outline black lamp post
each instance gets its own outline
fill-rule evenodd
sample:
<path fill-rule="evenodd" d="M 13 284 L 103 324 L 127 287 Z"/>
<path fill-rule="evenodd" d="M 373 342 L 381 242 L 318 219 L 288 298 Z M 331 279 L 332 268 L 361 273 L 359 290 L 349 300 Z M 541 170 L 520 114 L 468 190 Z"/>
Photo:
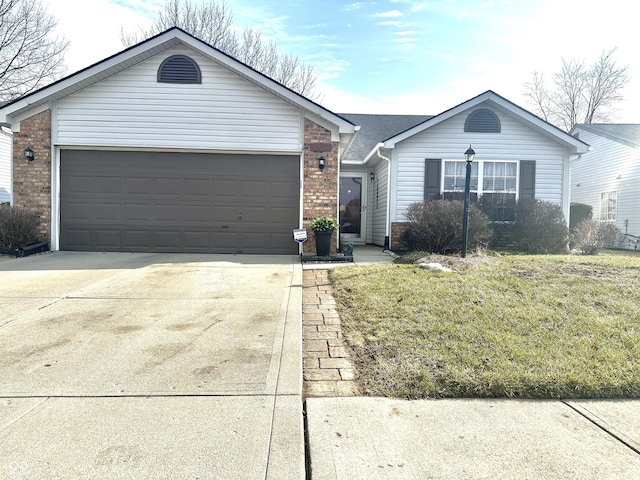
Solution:
<path fill-rule="evenodd" d="M 465 197 L 464 202 L 463 220 L 462 241 L 462 248 L 461 257 L 465 259 L 467 251 L 468 231 L 469 204 L 470 202 L 470 190 L 471 170 L 471 166 L 476 152 L 470 146 L 465 153 L 466 163 Z"/>

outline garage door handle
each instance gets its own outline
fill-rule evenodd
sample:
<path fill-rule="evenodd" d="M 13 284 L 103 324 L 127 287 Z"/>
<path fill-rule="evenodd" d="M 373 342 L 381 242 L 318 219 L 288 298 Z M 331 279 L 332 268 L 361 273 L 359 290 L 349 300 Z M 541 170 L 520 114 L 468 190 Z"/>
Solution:
<path fill-rule="evenodd" d="M 238 214 L 238 220 L 241 220 L 242 218 L 242 214 L 240 214 L 242 213 Z"/>

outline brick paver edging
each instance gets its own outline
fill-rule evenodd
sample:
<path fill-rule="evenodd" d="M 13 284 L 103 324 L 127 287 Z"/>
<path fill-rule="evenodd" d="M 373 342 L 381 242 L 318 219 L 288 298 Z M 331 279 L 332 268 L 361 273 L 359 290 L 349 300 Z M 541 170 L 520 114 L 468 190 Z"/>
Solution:
<path fill-rule="evenodd" d="M 357 396 L 359 393 L 355 380 L 355 371 L 350 358 L 349 349 L 344 340 L 341 329 L 340 318 L 335 308 L 335 303 L 328 277 L 328 270 L 304 270 L 303 275 L 303 313 L 302 317 L 303 333 L 303 351 L 304 397 L 313 397 Z"/>

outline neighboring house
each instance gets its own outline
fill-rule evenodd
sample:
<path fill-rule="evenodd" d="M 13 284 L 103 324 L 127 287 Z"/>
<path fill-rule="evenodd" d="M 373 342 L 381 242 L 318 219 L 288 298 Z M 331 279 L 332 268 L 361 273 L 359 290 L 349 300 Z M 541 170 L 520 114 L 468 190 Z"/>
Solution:
<path fill-rule="evenodd" d="M 41 232 L 55 250 L 295 254 L 300 250 L 291 231 L 320 215 L 336 216 L 337 206 L 338 155 L 349 144 L 356 130 L 353 124 L 175 27 L 0 108 L 0 124 L 9 125 L 14 133 L 13 178 L 13 204 L 33 210 L 41 219 Z M 34 151 L 35 159 L 28 162 L 23 153 L 28 148 Z M 304 249 L 314 250 L 312 234 Z M 326 168 L 319 170 L 319 157 L 323 156 Z"/>
<path fill-rule="evenodd" d="M 471 144 L 476 153 L 472 169 L 472 198 L 482 197 L 483 206 L 491 212 L 491 220 L 501 222 L 513 220 L 516 200 L 520 198 L 538 198 L 560 204 L 568 222 L 569 214 L 570 159 L 588 151 L 588 145 L 491 91 L 488 91 L 434 117 L 413 118 L 421 123 L 410 125 L 412 118 L 408 117 L 403 132 L 393 128 L 369 137 L 357 151 L 348 151 L 342 164 L 341 183 L 351 185 L 362 183 L 362 225 L 359 238 L 351 234 L 352 240 L 381 245 L 397 246 L 407 209 L 412 203 L 435 198 L 462 198 L 465 180 L 465 152 Z M 358 145 L 359 137 L 369 129 L 379 131 L 379 120 L 372 116 L 342 115 L 361 127 L 353 145 Z M 341 200 L 341 210 L 353 199 Z"/>
<path fill-rule="evenodd" d="M 0 125 L 9 126 L 13 133 L 12 204 L 33 210 L 41 220 L 41 235 L 49 240 L 53 250 L 290 254 L 315 252 L 312 232 L 301 250 L 293 240 L 293 230 L 320 216 L 341 216 L 342 240 L 395 247 L 409 204 L 429 198 L 458 198 L 464 187 L 464 153 L 471 143 L 476 152 L 472 188 L 474 196 L 492 204 L 496 221 L 510 220 L 516 198 L 535 197 L 558 202 L 569 217 L 569 159 L 587 151 L 588 146 L 489 90 L 437 116 L 338 115 L 305 98 L 181 30 L 175 27 L 0 108 Z M 28 161 L 26 153 L 32 151 L 35 157 Z"/>
<path fill-rule="evenodd" d="M 11 190 L 12 188 L 11 173 L 12 133 L 5 127 L 0 127 L 0 203 L 11 203 Z"/>
<path fill-rule="evenodd" d="M 592 146 L 592 150 L 575 159 L 572 164 L 571 201 L 591 205 L 594 219 L 615 224 L 621 232 L 618 238 L 618 247 L 636 249 L 640 246 L 640 124 L 578 124 L 571 130 L 572 134 Z"/>

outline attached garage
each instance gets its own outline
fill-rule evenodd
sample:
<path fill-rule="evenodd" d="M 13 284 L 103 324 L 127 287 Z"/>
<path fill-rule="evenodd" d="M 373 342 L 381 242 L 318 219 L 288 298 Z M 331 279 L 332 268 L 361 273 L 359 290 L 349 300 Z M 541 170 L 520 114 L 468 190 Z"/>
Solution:
<path fill-rule="evenodd" d="M 14 204 L 34 212 L 40 220 L 38 236 L 49 241 L 52 250 L 293 255 L 316 251 L 313 234 L 302 246 L 293 240 L 293 229 L 306 227 L 317 216 L 336 216 L 340 153 L 348 147 L 357 131 L 354 124 L 179 29 L 174 27 L 89 67 L 1 107 L 0 124 L 10 125 L 13 135 L 12 189 Z M 24 159 L 25 148 L 35 152 L 30 161 Z"/>
<path fill-rule="evenodd" d="M 299 155 L 261 155 L 85 150 L 60 150 L 60 248 L 64 250 L 101 251 L 280 254 L 297 254 L 298 248 L 292 237 L 292 230 L 299 224 L 300 160 Z"/>

